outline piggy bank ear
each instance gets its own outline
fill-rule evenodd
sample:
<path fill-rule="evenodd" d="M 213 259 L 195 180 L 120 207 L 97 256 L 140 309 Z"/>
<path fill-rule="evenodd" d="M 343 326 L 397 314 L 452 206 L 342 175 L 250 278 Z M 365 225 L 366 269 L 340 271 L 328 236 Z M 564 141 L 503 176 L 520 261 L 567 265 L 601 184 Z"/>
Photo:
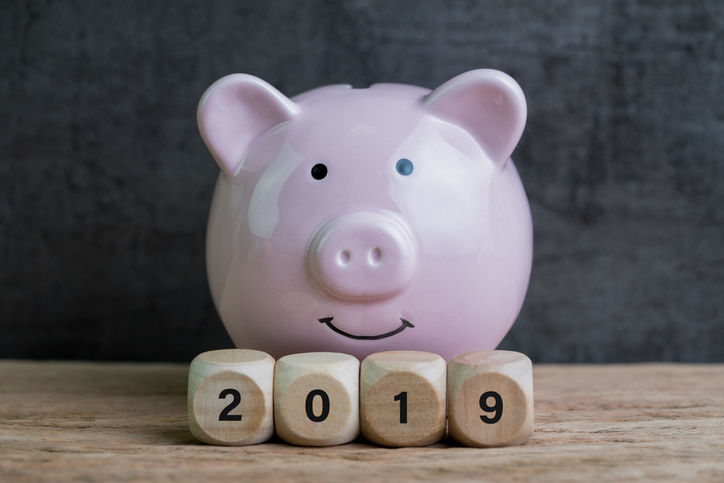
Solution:
<path fill-rule="evenodd" d="M 424 104 L 428 112 L 465 130 L 477 141 L 492 161 L 499 166 L 504 165 L 518 143 L 526 121 L 527 109 L 525 98 L 520 86 L 508 75 L 496 70 L 481 69 L 462 74 L 445 83 L 426 96 Z"/>
<path fill-rule="evenodd" d="M 298 106 L 268 83 L 254 76 L 243 74 L 232 74 L 219 80 L 209 87 L 200 100 L 197 112 L 197 120 L 200 132 L 208 148 L 224 173 L 231 177 L 237 174 L 249 149 L 256 140 L 276 126 L 292 120 L 298 112 Z"/>

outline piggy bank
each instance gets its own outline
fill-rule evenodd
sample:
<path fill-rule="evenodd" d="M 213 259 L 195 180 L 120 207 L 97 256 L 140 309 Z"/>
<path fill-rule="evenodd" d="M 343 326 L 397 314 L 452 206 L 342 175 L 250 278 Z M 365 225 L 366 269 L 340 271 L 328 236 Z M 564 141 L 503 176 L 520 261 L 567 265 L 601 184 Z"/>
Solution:
<path fill-rule="evenodd" d="M 213 301 L 228 332 L 237 347 L 263 350 L 274 356 L 313 351 L 344 352 L 361 359 L 374 352 L 390 350 L 418 350 L 436 353 L 448 359 L 459 353 L 495 349 L 516 319 L 528 286 L 532 260 L 532 223 L 528 201 L 511 155 L 523 131 L 527 110 L 523 91 L 510 76 L 495 70 L 476 70 L 459 75 L 432 91 L 410 85 L 378 84 L 360 90 L 344 84 L 320 87 L 290 99 L 260 78 L 242 74 L 229 75 L 216 82 L 202 95 L 197 114 L 201 135 L 221 169 L 212 202 L 207 233 L 207 269 Z"/>

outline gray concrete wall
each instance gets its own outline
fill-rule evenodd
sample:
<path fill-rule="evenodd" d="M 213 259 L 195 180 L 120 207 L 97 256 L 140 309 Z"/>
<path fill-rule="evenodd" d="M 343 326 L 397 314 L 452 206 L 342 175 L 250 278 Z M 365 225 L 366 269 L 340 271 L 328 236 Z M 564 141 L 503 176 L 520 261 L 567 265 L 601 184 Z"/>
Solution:
<path fill-rule="evenodd" d="M 724 4 L 717 1 L 550 1 L 533 4 L 522 1 L 205 1 L 87 2 L 5 1 L 0 6 L 0 357 L 141 360 L 189 360 L 200 351 L 230 345 L 209 297 L 203 257 L 205 225 L 217 169 L 198 135 L 194 118 L 197 100 L 208 85 L 226 73 L 245 72 L 262 77 L 290 96 L 328 83 L 351 83 L 359 88 L 376 82 L 410 83 L 432 88 L 466 70 L 483 67 L 501 69 L 519 80 L 529 102 L 529 123 L 514 156 L 531 201 L 535 227 L 535 258 L 529 294 L 518 321 L 502 347 L 522 351 L 537 361 L 724 361 L 724 94 Z"/>

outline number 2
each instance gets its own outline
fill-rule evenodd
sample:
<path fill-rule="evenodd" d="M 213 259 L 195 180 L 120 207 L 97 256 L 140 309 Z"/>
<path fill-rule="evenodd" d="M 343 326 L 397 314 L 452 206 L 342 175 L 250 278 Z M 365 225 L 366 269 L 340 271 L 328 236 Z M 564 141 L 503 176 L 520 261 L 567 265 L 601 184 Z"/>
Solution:
<path fill-rule="evenodd" d="M 497 392 L 489 391 L 482 394 L 479 401 L 479 405 L 482 410 L 488 413 L 493 412 L 496 414 L 492 417 L 481 415 L 480 418 L 485 424 L 495 424 L 501 419 L 503 410 L 503 402 L 501 396 Z M 487 401 L 491 396 L 495 401 L 495 403 L 492 407 L 488 405 Z"/>
<path fill-rule="evenodd" d="M 230 415 L 229 412 L 234 409 L 239 405 L 241 400 L 241 396 L 238 390 L 228 388 L 230 389 L 225 389 L 219 394 L 219 399 L 225 399 L 227 396 L 232 395 L 232 400 L 222 411 L 219 416 L 219 421 L 242 421 L 242 415 Z"/>

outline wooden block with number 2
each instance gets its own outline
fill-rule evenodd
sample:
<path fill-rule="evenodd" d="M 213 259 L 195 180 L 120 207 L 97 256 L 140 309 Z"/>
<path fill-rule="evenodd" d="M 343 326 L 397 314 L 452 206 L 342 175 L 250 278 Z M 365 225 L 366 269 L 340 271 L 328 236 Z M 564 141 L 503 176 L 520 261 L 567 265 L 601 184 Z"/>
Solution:
<path fill-rule="evenodd" d="M 448 365 L 448 423 L 450 436 L 458 442 L 467 446 L 484 447 L 509 446 L 523 444 L 529 440 L 533 431 L 533 385 L 531 361 L 524 354 L 508 351 L 484 351 L 466 353 L 455 356 Z"/>
<path fill-rule="evenodd" d="M 211 444 L 224 445 L 245 445 L 261 443 L 269 439 L 274 434 L 273 415 L 273 378 L 275 362 L 271 356 L 263 352 L 252 350 L 229 349 L 205 352 L 196 357 L 191 364 L 189 372 L 188 401 L 189 425 L 192 434 L 200 441 Z"/>

